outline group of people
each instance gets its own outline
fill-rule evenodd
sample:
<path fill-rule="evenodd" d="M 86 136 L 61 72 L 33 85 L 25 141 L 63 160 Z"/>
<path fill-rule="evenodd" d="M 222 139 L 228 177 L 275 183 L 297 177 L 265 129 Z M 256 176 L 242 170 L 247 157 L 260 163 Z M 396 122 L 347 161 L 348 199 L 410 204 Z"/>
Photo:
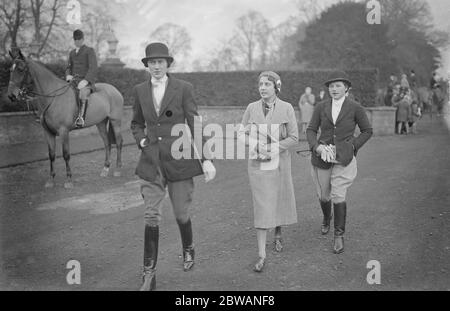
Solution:
<path fill-rule="evenodd" d="M 417 123 L 422 114 L 418 96 L 417 95 L 417 81 L 414 70 L 412 70 L 409 79 L 406 74 L 402 74 L 399 84 L 397 77 L 393 75 L 391 75 L 388 87 L 388 97 L 390 101 L 389 106 L 397 107 L 396 116 L 396 133 L 400 135 L 404 133 L 407 134 L 417 134 Z"/>
<path fill-rule="evenodd" d="M 147 45 L 142 62 L 151 77 L 133 88 L 134 100 L 131 130 L 141 153 L 135 173 L 140 177 L 140 191 L 145 205 L 144 222 L 144 239 L 142 292 L 156 289 L 156 270 L 159 241 L 159 232 L 164 198 L 168 192 L 181 237 L 184 271 L 191 271 L 195 262 L 195 252 L 189 208 L 193 201 L 194 177 L 204 174 L 207 183 L 215 178 L 216 170 L 210 155 L 204 153 L 200 159 L 175 159 L 171 151 L 173 142 L 181 137 L 172 135 L 172 127 L 184 123 L 194 134 L 194 120 L 198 114 L 191 83 L 173 77 L 168 71 L 174 60 L 165 44 L 157 42 Z M 281 77 L 273 71 L 264 71 L 258 77 L 257 82 L 260 98 L 246 107 L 237 137 L 249 147 L 248 172 L 253 204 L 254 225 L 257 237 L 258 257 L 253 267 L 254 272 L 263 272 L 267 261 L 266 248 L 267 234 L 270 229 L 275 229 L 274 247 L 277 252 L 283 251 L 282 227 L 297 223 L 296 201 L 291 171 L 291 150 L 298 143 L 298 126 L 293 106 L 279 98 L 282 87 Z M 372 129 L 364 109 L 361 105 L 347 96 L 352 84 L 345 72 L 338 71 L 332 74 L 324 84 L 330 96 L 314 105 L 306 132 L 311 152 L 311 174 L 323 216 L 320 232 L 324 235 L 328 234 L 334 216 L 334 229 L 333 252 L 338 255 L 343 252 L 347 210 L 347 192 L 357 175 L 357 153 L 372 135 Z M 360 127 L 360 136 L 354 136 L 356 126 Z M 195 154 L 195 144 L 191 145 L 191 154 Z M 311 93 L 305 102 L 311 103 Z"/>

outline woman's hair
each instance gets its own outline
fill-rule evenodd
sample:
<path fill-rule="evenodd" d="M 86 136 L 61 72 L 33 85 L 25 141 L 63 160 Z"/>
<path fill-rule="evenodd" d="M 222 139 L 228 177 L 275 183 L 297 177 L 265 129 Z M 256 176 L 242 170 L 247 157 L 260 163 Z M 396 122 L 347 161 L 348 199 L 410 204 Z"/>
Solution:
<path fill-rule="evenodd" d="M 269 81 L 270 81 L 274 84 L 275 92 L 278 95 L 281 91 L 281 81 L 280 76 L 276 73 L 272 71 L 265 71 L 260 74 L 258 78 L 258 82 L 260 81 L 262 77 L 267 77 Z"/>

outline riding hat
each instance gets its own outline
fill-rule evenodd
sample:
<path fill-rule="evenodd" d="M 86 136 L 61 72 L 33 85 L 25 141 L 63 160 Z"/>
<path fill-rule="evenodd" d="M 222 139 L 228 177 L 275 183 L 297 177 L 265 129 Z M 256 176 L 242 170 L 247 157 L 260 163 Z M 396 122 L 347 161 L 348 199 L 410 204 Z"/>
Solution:
<path fill-rule="evenodd" d="M 84 38 L 84 33 L 79 29 L 78 29 L 74 31 L 73 34 L 73 39 L 75 40 L 79 40 Z"/>
<path fill-rule="evenodd" d="M 347 84 L 350 88 L 352 84 L 348 77 L 348 75 L 343 71 L 333 71 L 328 78 L 328 80 L 324 83 L 327 88 L 328 88 L 331 83 L 336 82 L 343 82 Z"/>
<path fill-rule="evenodd" d="M 149 65 L 147 64 L 148 60 L 153 59 L 162 58 L 167 60 L 169 65 L 174 61 L 173 57 L 169 55 L 169 51 L 167 46 L 165 44 L 158 42 L 154 42 L 156 43 L 151 43 L 147 46 L 145 51 L 146 53 L 146 57 L 141 59 L 146 68 Z"/>

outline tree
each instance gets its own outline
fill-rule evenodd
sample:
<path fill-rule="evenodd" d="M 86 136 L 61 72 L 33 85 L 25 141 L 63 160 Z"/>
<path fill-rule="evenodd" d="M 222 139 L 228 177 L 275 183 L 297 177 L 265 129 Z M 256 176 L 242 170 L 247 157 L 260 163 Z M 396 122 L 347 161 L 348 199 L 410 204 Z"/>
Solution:
<path fill-rule="evenodd" d="M 316 0 L 296 0 L 296 4 L 298 11 L 299 19 L 303 21 L 303 22 L 310 23 L 314 21 L 319 17 L 320 13 L 324 10 L 324 6 L 321 4 Z"/>
<path fill-rule="evenodd" d="M 25 23 L 26 19 L 26 10 L 24 2 L 21 0 L 12 1 L 8 0 L 0 0 L 0 19 L 2 26 L 4 25 L 6 27 L 6 31 L 2 31 L 4 36 L 2 39 L 2 53 L 6 58 L 7 50 L 7 42 L 10 41 L 11 47 L 19 47 L 18 43 L 19 31 L 20 27 Z"/>
<path fill-rule="evenodd" d="M 268 42 L 271 30 L 267 19 L 260 13 L 256 11 L 249 11 L 248 13 L 242 16 L 237 19 L 234 34 L 231 43 L 234 48 L 237 52 L 239 54 L 246 59 L 246 66 L 248 70 L 254 69 L 255 61 L 257 57 L 257 52 L 261 56 L 262 64 L 265 65 L 266 57 L 267 42 Z"/>
<path fill-rule="evenodd" d="M 296 42 L 304 40 L 304 35 L 300 38 L 300 29 L 305 29 L 306 27 L 305 23 L 298 24 L 298 18 L 290 17 L 285 21 L 274 27 L 271 32 L 271 38 L 269 48 L 269 58 L 270 66 L 276 69 L 285 70 L 291 68 L 295 61 L 295 55 L 297 47 Z"/>
<path fill-rule="evenodd" d="M 388 38 L 388 26 L 384 24 L 380 25 L 369 25 L 366 21 L 365 3 L 358 3 L 344 2 L 332 6 L 327 10 L 316 20 L 307 27 L 305 40 L 300 43 L 297 59 L 298 62 L 306 61 L 309 67 L 316 68 L 327 68 L 354 69 L 368 67 L 378 67 L 381 71 L 385 73 L 391 69 L 393 65 L 392 52 L 393 48 Z"/>
<path fill-rule="evenodd" d="M 192 39 L 185 27 L 176 24 L 170 23 L 165 23 L 156 28 L 150 35 L 147 41 L 141 46 L 145 47 L 148 43 L 157 41 L 165 43 L 169 48 L 169 50 L 175 59 L 186 57 L 190 54 L 191 49 L 191 45 Z"/>
<path fill-rule="evenodd" d="M 62 17 L 60 14 L 63 7 L 62 1 L 58 0 L 47 1 L 43 0 L 30 0 L 30 8 L 32 19 L 32 24 L 34 29 L 34 33 L 32 41 L 33 45 L 36 45 L 37 49 L 30 52 L 32 52 L 38 60 L 46 49 L 48 53 L 51 49 L 47 43 L 50 41 L 57 41 L 55 36 L 52 36 L 53 29 L 62 24 Z"/>
<path fill-rule="evenodd" d="M 381 0 L 382 10 L 382 19 L 389 27 L 388 35 L 394 47 L 393 55 L 397 64 L 396 71 L 406 71 L 414 69 L 419 79 L 423 83 L 428 82 L 429 75 L 440 65 L 441 57 L 439 49 L 447 46 L 449 41 L 448 33 L 436 31 L 431 23 L 432 19 L 429 4 L 423 0 Z"/>
<path fill-rule="evenodd" d="M 91 46 L 95 49 L 100 60 L 105 58 L 107 53 L 107 48 L 106 41 L 113 31 L 114 26 L 117 24 L 117 18 L 115 15 L 116 9 L 121 5 L 114 2 L 105 0 L 99 0 L 95 1 L 87 1 L 83 3 L 84 11 L 82 22 L 86 33 L 86 37 L 89 41 Z"/>
<path fill-rule="evenodd" d="M 231 71 L 235 70 L 242 69 L 242 67 L 237 60 L 236 53 L 230 46 L 230 41 L 224 41 L 219 48 L 210 53 L 214 56 L 210 59 L 206 69 L 209 71 Z"/>

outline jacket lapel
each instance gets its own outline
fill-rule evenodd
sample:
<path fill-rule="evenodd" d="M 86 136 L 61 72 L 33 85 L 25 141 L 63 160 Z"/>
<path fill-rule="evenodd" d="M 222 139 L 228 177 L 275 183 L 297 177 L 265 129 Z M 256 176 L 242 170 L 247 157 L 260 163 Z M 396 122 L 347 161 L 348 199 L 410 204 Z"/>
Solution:
<path fill-rule="evenodd" d="M 175 83 L 174 82 L 173 78 L 169 77 L 167 86 L 161 103 L 160 112 L 160 116 L 163 115 L 169 104 L 174 96 L 175 96 L 177 88 Z"/>
<path fill-rule="evenodd" d="M 343 104 L 339 115 L 336 121 L 336 123 L 337 125 L 348 112 L 349 112 L 351 107 L 349 102 L 348 98 L 346 98 Z"/>
<path fill-rule="evenodd" d="M 333 123 L 332 112 L 332 101 L 331 99 L 327 101 L 325 105 L 325 113 L 326 117 L 330 120 L 331 123 Z"/>
<path fill-rule="evenodd" d="M 144 101 L 142 101 L 148 103 L 148 108 L 151 114 L 152 119 L 155 120 L 156 120 L 158 116 L 157 115 L 156 110 L 154 106 L 153 97 L 153 89 L 151 81 L 151 79 L 150 78 L 148 85 L 149 86 L 145 88 Z"/>

